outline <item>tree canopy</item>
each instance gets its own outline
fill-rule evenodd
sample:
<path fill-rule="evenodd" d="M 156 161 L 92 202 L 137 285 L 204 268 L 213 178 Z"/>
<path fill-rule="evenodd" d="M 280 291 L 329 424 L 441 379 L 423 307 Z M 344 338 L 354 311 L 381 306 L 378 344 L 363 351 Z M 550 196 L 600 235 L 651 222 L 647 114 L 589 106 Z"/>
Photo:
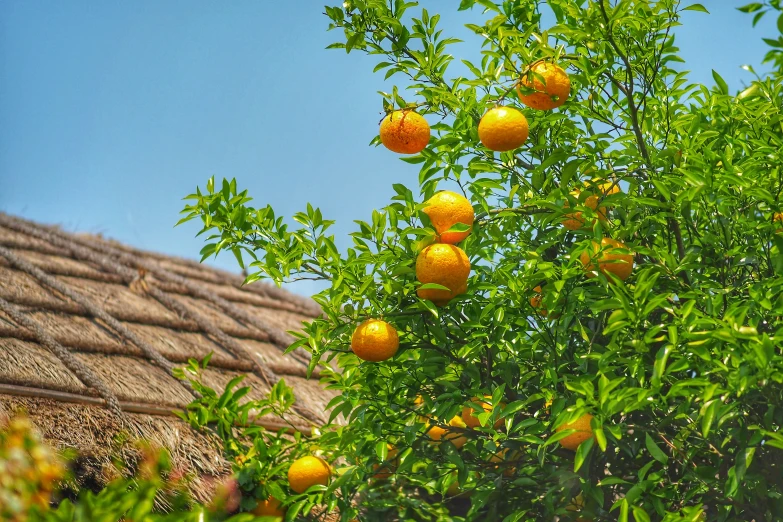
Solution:
<path fill-rule="evenodd" d="M 780 39 L 768 39 L 770 72 L 736 94 L 715 71 L 712 87 L 691 82 L 674 40 L 680 24 L 683 11 L 708 11 L 701 5 L 669 0 L 462 0 L 457 8 L 471 11 L 477 21 L 467 26 L 481 41 L 480 61 L 463 60 L 451 52 L 458 41 L 441 31 L 438 14 L 404 0 L 350 0 L 325 10 L 339 41 L 330 47 L 376 56 L 376 70 L 401 86 L 381 95 L 384 111 L 413 110 L 429 121 L 433 136 L 421 152 L 400 159 L 420 167 L 417 187 L 395 183 L 391 202 L 356 224 L 349 249 L 338 249 L 329 229 L 333 222 L 310 204 L 290 222 L 265 203 L 256 208 L 234 181 L 210 182 L 190 197 L 183 220 L 202 219 L 208 238 L 203 257 L 231 250 L 252 281 L 267 277 L 280 284 L 302 278 L 328 281 L 328 288 L 314 296 L 324 315 L 308 324 L 290 349 L 306 348 L 337 396 L 330 405 L 335 423 L 321 428 L 320 437 L 298 439 L 300 453 L 315 452 L 334 464 L 336 474 L 330 486 L 315 486 L 300 496 L 288 491 L 279 467 L 256 457 L 249 488 L 284 501 L 288 518 L 321 516 L 317 506 L 338 507 L 343 520 L 501 520 L 770 521 L 783 519 L 783 290 L 783 19 L 779 0 L 752 3 L 739 10 L 754 16 L 779 16 Z M 468 199 L 477 214 L 469 235 L 459 244 L 472 265 L 465 292 L 440 304 L 421 297 L 415 268 L 421 251 L 441 239 L 425 211 L 426 202 L 442 188 L 452 188 Z M 529 124 L 529 136 L 522 146 L 502 153 L 488 149 L 479 138 L 478 125 L 486 112 L 499 106 L 521 110 Z M 361 361 L 350 349 L 357 325 L 370 318 L 384 320 L 399 333 L 399 351 L 384 362 Z M 571 87 L 567 101 L 553 110 L 536 110 L 521 103 L 542 77 L 534 66 L 554 63 L 567 72 Z M 615 269 L 622 260 L 597 266 L 603 239 L 611 237 L 617 256 L 632 256 L 633 270 L 624 282 Z M 564 443 L 582 418 L 592 432 L 572 451 Z M 444 290 L 438 283 L 426 283 L 424 289 Z M 451 231 L 466 232 L 469 226 L 456 224 Z"/>

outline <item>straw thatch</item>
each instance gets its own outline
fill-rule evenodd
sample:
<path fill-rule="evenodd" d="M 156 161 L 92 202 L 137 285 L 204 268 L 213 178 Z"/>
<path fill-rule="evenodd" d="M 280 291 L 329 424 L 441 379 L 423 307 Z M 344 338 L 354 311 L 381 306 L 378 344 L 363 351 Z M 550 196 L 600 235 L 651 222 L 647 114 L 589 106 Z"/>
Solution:
<path fill-rule="evenodd" d="M 195 393 L 188 384 L 173 377 L 172 369 L 192 359 L 203 359 L 210 351 L 214 354 L 203 378 L 212 388 L 220 389 L 237 374 L 248 374 L 245 383 L 254 388 L 249 397 L 259 398 L 281 377 L 295 389 L 294 423 L 302 432 L 326 421 L 325 406 L 332 397 L 306 376 L 308 354 L 298 351 L 286 356 L 282 354 L 293 338 L 286 331 L 300 329 L 301 323 L 321 313 L 316 303 L 265 284 L 242 285 L 243 278 L 190 261 L 140 251 L 94 235 L 73 234 L 0 213 L 0 420 L 21 409 L 27 412 L 49 441 L 62 448 L 75 448 L 94 464 L 86 479 L 102 483 L 100 468 L 114 456 L 128 456 L 133 439 L 144 439 L 170 450 L 175 467 L 191 470 L 201 477 L 218 476 L 228 471 L 216 440 L 191 429 L 171 413 L 193 401 Z M 282 427 L 276 419 L 259 420 L 270 428 Z"/>

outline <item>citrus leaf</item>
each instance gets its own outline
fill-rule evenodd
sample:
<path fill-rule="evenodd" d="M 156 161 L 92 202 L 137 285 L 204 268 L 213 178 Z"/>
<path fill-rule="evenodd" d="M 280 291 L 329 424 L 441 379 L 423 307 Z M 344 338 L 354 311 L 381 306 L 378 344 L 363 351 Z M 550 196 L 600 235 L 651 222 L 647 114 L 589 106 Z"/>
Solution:
<path fill-rule="evenodd" d="M 453 225 L 448 229 L 448 232 L 465 232 L 471 230 L 472 226 L 462 223 L 457 223 Z"/>
<path fill-rule="evenodd" d="M 657 445 L 650 435 L 647 432 L 645 435 L 645 445 L 648 451 L 653 458 L 660 463 L 665 464 L 668 460 L 667 456 Z"/>
<path fill-rule="evenodd" d="M 703 12 L 707 14 L 710 14 L 708 10 L 701 4 L 696 3 L 691 5 L 684 8 L 683 11 L 692 11 Z"/>
<path fill-rule="evenodd" d="M 650 518 L 646 511 L 642 508 L 638 506 L 633 506 L 632 509 L 635 522 L 650 522 Z"/>
<path fill-rule="evenodd" d="M 385 440 L 380 440 L 376 443 L 375 448 L 376 454 L 381 461 L 386 461 L 388 454 L 388 446 Z"/>
<path fill-rule="evenodd" d="M 434 283 L 425 283 L 418 287 L 418 290 L 427 290 L 431 289 L 434 290 L 438 290 L 451 291 L 451 289 L 445 286 Z"/>
<path fill-rule="evenodd" d="M 715 80 L 718 87 L 722 94 L 728 94 L 729 92 L 728 86 L 724 79 L 713 69 L 712 72 L 713 77 Z"/>
<path fill-rule="evenodd" d="M 574 472 L 578 471 L 584 463 L 594 443 L 594 439 L 590 438 L 581 443 L 577 449 L 576 454 L 574 460 Z"/>

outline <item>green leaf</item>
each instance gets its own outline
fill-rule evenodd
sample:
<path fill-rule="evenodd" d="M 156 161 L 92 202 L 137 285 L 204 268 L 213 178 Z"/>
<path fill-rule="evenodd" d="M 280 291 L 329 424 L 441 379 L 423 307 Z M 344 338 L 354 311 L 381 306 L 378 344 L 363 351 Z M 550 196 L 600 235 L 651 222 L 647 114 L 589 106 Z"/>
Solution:
<path fill-rule="evenodd" d="M 618 518 L 618 522 L 627 522 L 629 521 L 628 517 L 629 513 L 629 504 L 627 499 L 624 498 L 619 501 L 620 503 L 620 513 Z"/>
<path fill-rule="evenodd" d="M 710 432 L 712 424 L 715 418 L 717 411 L 720 406 L 720 401 L 717 399 L 713 399 L 705 404 L 702 408 L 701 432 L 704 437 L 707 438 Z"/>
<path fill-rule="evenodd" d="M 695 11 L 710 14 L 708 10 L 702 5 L 698 3 L 690 5 L 684 8 L 683 11 Z"/>
<path fill-rule="evenodd" d="M 739 451 L 735 463 L 734 468 L 736 481 L 739 483 L 743 483 L 747 469 L 749 468 L 753 460 L 756 449 L 754 446 L 749 448 L 745 448 Z"/>
<path fill-rule="evenodd" d="M 427 290 L 431 289 L 433 290 L 437 290 L 452 291 L 448 287 L 434 283 L 425 283 L 418 287 L 419 290 Z"/>
<path fill-rule="evenodd" d="M 589 454 L 594 442 L 594 438 L 589 438 L 580 444 L 576 452 L 574 459 L 574 472 L 578 471 L 584 463 Z"/>
<path fill-rule="evenodd" d="M 752 97 L 758 94 L 759 90 L 758 84 L 754 84 L 747 88 L 742 91 L 737 97 L 740 101 L 746 98 Z"/>
<path fill-rule="evenodd" d="M 667 456 L 657 445 L 649 434 L 650 433 L 645 433 L 645 445 L 648 451 L 653 458 L 662 464 L 666 464 L 668 460 Z"/>
<path fill-rule="evenodd" d="M 650 517 L 647 513 L 642 507 L 638 506 L 632 506 L 632 510 L 635 522 L 649 522 L 651 521 Z"/>
<path fill-rule="evenodd" d="M 667 201 L 671 201 L 671 193 L 665 183 L 665 182 L 655 179 L 651 179 L 651 181 L 656 188 Z"/>
<path fill-rule="evenodd" d="M 599 446 L 602 452 L 606 452 L 607 443 L 606 436 L 604 432 L 603 428 L 598 428 L 594 430 L 595 439 Z"/>
<path fill-rule="evenodd" d="M 728 94 L 729 90 L 728 86 L 724 79 L 713 69 L 712 72 L 713 78 L 714 78 L 719 89 L 722 94 Z"/>
<path fill-rule="evenodd" d="M 379 440 L 375 446 L 375 451 L 377 456 L 380 461 L 384 461 L 387 459 L 388 451 L 388 443 L 384 440 Z"/>
<path fill-rule="evenodd" d="M 234 246 L 231 250 L 235 257 L 240 267 L 240 268 L 244 269 L 245 267 L 242 256 L 241 250 L 238 246 Z"/>
<path fill-rule="evenodd" d="M 337 478 L 332 481 L 326 491 L 327 495 L 335 491 L 342 486 L 348 483 L 353 479 L 357 472 L 357 466 L 352 466 L 346 469 L 339 470 Z"/>
<path fill-rule="evenodd" d="M 763 8 L 763 4 L 755 2 L 754 2 L 738 8 L 737 9 L 742 12 L 747 13 L 751 13 L 759 10 Z"/>
<path fill-rule="evenodd" d="M 661 385 L 661 377 L 665 374 L 666 366 L 671 350 L 671 345 L 666 345 L 659 349 L 656 355 L 651 381 L 654 386 L 659 389 Z"/>
<path fill-rule="evenodd" d="M 448 232 L 465 232 L 470 231 L 472 227 L 469 225 L 462 223 L 457 223 L 453 225 L 448 229 Z"/>

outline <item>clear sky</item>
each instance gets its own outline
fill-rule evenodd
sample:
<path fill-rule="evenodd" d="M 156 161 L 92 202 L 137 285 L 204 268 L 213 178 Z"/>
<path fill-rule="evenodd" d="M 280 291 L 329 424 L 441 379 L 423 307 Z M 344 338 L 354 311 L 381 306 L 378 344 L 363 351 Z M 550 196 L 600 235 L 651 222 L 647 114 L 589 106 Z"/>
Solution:
<path fill-rule="evenodd" d="M 260 204 L 270 202 L 279 214 L 289 216 L 311 202 L 322 209 L 325 218 L 339 221 L 334 229 L 339 245 L 347 245 L 353 219 L 367 219 L 372 209 L 387 204 L 395 181 L 415 187 L 418 170 L 385 149 L 369 147 L 382 114 L 379 91 L 389 87 L 381 73 L 371 73 L 376 60 L 354 52 L 323 49 L 342 35 L 327 31 L 322 0 L 263 1 L 145 0 L 118 2 L 87 0 L 3 0 L 0 4 L 0 210 L 41 222 L 60 224 L 65 230 L 97 232 L 144 249 L 195 258 L 204 243 L 194 236 L 197 225 L 172 228 L 184 203 L 180 200 L 211 176 L 235 178 Z M 702 2 L 713 14 L 687 13 L 676 35 L 693 80 L 712 84 L 711 69 L 716 68 L 734 90 L 752 80 L 740 65 L 758 65 L 766 49 L 760 38 L 777 35 L 771 16 L 752 30 L 750 17 L 734 10 L 746 1 L 710 0 Z M 425 0 L 419 4 L 441 14 L 444 32 L 475 42 L 461 24 L 482 19 L 479 12 L 457 13 L 457 0 Z M 237 263 L 229 253 L 209 263 L 235 271 Z M 291 289 L 308 295 L 314 288 L 306 282 Z"/>

